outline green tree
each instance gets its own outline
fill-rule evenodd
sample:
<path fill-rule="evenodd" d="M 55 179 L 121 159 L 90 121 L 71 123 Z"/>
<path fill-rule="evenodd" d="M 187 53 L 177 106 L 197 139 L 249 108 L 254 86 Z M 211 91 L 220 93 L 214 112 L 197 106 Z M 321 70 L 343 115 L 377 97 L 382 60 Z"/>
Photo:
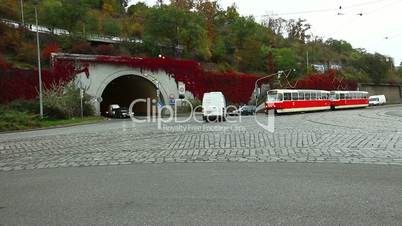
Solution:
<path fill-rule="evenodd" d="M 262 47 L 260 42 L 259 42 L 255 39 L 247 39 L 244 44 L 244 48 L 243 48 L 239 50 L 237 55 L 239 56 L 239 68 L 241 71 L 248 72 L 261 72 L 265 71 L 265 63 L 266 65 L 265 59 L 264 48 Z"/>
<path fill-rule="evenodd" d="M 287 25 L 287 29 L 288 39 L 293 40 L 299 40 L 304 42 L 306 39 L 310 38 L 310 36 L 307 32 L 311 29 L 311 25 L 305 22 L 307 21 L 303 19 L 294 20 L 292 19 L 288 21 Z"/>
<path fill-rule="evenodd" d="M 84 21 L 85 31 L 91 33 L 99 33 L 100 29 L 99 28 L 99 21 L 98 16 L 99 18 L 99 13 L 96 11 L 89 11 L 86 15 L 84 19 Z"/>
<path fill-rule="evenodd" d="M 120 35 L 122 29 L 120 24 L 119 24 L 117 20 L 110 18 L 108 19 L 106 19 L 103 26 L 104 33 L 108 35 L 116 35 L 116 36 Z"/>
<path fill-rule="evenodd" d="M 343 54 L 350 54 L 353 52 L 353 48 L 351 44 L 343 40 L 336 40 L 331 38 L 326 41 L 326 45 L 327 45 L 331 48 L 338 53 Z"/>
<path fill-rule="evenodd" d="M 41 23 L 42 24 L 49 26 L 52 28 L 61 28 L 65 27 L 64 25 L 64 21 L 60 16 L 63 12 L 63 5 L 61 1 L 57 0 L 43 0 L 41 6 L 41 12 L 44 12 L 39 14 Z"/>
<path fill-rule="evenodd" d="M 378 83 L 386 81 L 387 77 L 389 76 L 391 71 L 393 71 L 393 60 L 388 57 L 382 55 L 377 53 L 373 54 L 369 54 L 367 53 L 363 55 L 363 56 L 356 60 L 352 61 L 352 65 L 358 72 L 362 72 L 367 74 L 372 82 Z"/>
<path fill-rule="evenodd" d="M 127 10 L 127 14 L 132 17 L 141 17 L 142 19 L 146 16 L 145 15 L 149 8 L 144 2 L 138 2 L 138 3 L 131 5 Z"/>
<path fill-rule="evenodd" d="M 297 67 L 297 63 L 295 54 L 293 50 L 289 48 L 275 48 L 277 49 L 272 49 L 272 52 L 275 65 L 277 70 L 281 70 L 296 69 Z"/>
<path fill-rule="evenodd" d="M 81 30 L 81 26 L 83 19 L 85 15 L 88 10 L 87 6 L 84 4 L 80 4 L 80 0 L 62 0 L 62 5 L 61 9 L 57 14 L 57 18 L 53 18 L 53 20 L 58 20 L 63 24 L 59 26 L 70 31 Z"/>
<path fill-rule="evenodd" d="M 184 46 L 184 54 L 205 59 L 209 57 L 209 43 L 207 39 L 207 32 L 201 19 L 198 15 L 170 6 L 164 6 L 158 7 L 153 7 L 147 15 L 144 33 L 144 39 L 150 49 L 157 51 L 163 48 L 168 50 L 163 54 L 176 55 L 179 50 L 177 47 Z"/>

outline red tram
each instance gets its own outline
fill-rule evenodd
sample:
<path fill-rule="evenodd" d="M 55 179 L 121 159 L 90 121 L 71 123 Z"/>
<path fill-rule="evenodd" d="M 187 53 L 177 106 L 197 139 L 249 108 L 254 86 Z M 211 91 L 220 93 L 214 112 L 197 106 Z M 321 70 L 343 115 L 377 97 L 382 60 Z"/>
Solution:
<path fill-rule="evenodd" d="M 369 105 L 369 97 L 368 92 L 360 91 L 331 91 L 331 108 L 334 109 L 356 108 L 364 107 L 368 107 Z"/>
<path fill-rule="evenodd" d="M 346 108 L 351 108 L 368 107 L 368 93 L 359 91 L 330 91 L 332 92 L 321 90 L 301 90 L 281 89 L 276 90 L 272 90 L 268 92 L 266 104 L 266 110 L 273 110 L 277 113 L 300 112 L 317 111 Z"/>

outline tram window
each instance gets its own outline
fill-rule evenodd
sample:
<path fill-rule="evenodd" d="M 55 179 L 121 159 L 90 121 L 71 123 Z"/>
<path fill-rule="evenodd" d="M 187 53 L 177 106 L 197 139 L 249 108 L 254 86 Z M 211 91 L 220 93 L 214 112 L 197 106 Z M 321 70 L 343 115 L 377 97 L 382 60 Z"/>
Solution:
<path fill-rule="evenodd" d="M 312 93 L 311 94 L 311 100 L 316 100 L 317 98 L 317 96 L 315 92 L 314 92 Z"/>
<path fill-rule="evenodd" d="M 291 94 L 292 93 L 284 93 L 284 100 L 286 101 L 290 101 L 292 99 Z"/>
<path fill-rule="evenodd" d="M 299 93 L 292 93 L 292 100 L 298 100 L 299 99 L 298 94 Z"/>
<path fill-rule="evenodd" d="M 323 97 L 320 99 L 324 100 L 327 100 L 328 98 L 328 94 L 324 93 L 323 92 L 321 96 Z"/>
<path fill-rule="evenodd" d="M 304 100 L 304 95 L 306 95 L 302 92 L 300 92 L 299 95 L 299 100 Z"/>
<path fill-rule="evenodd" d="M 340 98 L 340 94 L 336 94 L 336 99 L 339 100 Z"/>
<path fill-rule="evenodd" d="M 309 93 L 305 93 L 305 100 L 310 100 L 311 98 L 311 94 Z"/>
<path fill-rule="evenodd" d="M 277 97 L 278 99 L 278 101 L 283 101 L 283 94 L 281 93 L 279 93 Z"/>
<path fill-rule="evenodd" d="M 345 98 L 345 94 L 340 94 L 340 99 L 344 100 Z"/>

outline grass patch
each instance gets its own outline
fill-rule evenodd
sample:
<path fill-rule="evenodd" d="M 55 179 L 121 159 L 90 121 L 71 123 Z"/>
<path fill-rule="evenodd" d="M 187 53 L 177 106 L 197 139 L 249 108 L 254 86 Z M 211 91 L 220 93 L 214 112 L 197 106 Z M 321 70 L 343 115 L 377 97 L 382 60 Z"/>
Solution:
<path fill-rule="evenodd" d="M 59 119 L 40 119 L 38 115 L 33 114 L 25 112 L 21 112 L 13 110 L 7 109 L 0 109 L 0 132 L 12 131 L 33 129 L 42 128 L 47 128 L 59 126 L 77 125 L 84 124 L 99 122 L 104 120 L 104 118 L 99 116 L 92 116 L 81 118 L 63 119 L 57 120 Z"/>
<path fill-rule="evenodd" d="M 47 128 L 45 127 L 63 126 L 67 125 L 84 124 L 93 123 L 105 120 L 105 118 L 100 116 L 87 116 L 89 117 L 79 118 L 65 119 L 61 120 L 51 119 L 46 119 L 40 120 L 41 124 L 41 127 Z"/>

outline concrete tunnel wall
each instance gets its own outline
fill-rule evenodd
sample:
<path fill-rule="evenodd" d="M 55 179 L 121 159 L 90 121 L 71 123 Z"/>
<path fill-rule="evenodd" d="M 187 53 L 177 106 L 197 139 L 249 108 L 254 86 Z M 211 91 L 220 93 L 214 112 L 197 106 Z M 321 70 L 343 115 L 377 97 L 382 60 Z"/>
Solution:
<path fill-rule="evenodd" d="M 119 78 L 131 77 L 135 81 L 145 84 L 145 88 L 133 88 L 128 92 L 141 92 L 141 89 L 146 93 L 150 94 L 152 87 L 159 87 L 160 95 L 162 99 L 162 103 L 168 104 L 170 96 L 178 100 L 179 96 L 177 83 L 173 77 L 169 75 L 164 71 L 153 72 L 146 70 L 142 70 L 138 68 L 134 68 L 118 65 L 91 63 L 89 66 L 89 77 L 87 78 L 85 74 L 81 73 L 76 76 L 75 81 L 77 84 L 85 89 L 87 94 L 91 96 L 97 115 L 101 115 L 101 106 L 106 104 L 102 104 L 103 100 L 102 96 L 107 88 L 113 81 L 122 82 Z M 192 94 L 187 92 L 187 96 L 191 98 Z M 133 77 L 139 77 L 136 79 Z"/>

